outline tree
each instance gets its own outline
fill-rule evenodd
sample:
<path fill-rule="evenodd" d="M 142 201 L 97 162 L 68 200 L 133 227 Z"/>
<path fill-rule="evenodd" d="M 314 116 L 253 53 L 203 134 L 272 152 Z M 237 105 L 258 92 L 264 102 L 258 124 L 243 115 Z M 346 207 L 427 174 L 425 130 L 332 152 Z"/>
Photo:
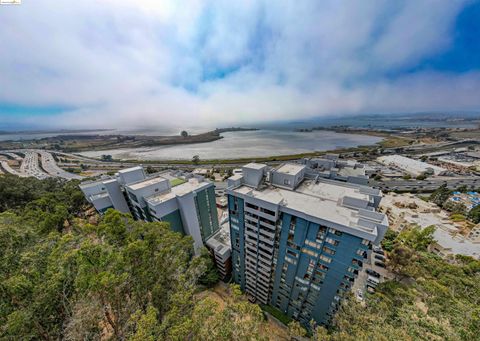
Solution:
<path fill-rule="evenodd" d="M 155 168 L 154 168 L 151 166 L 147 166 L 146 171 L 148 174 L 152 174 L 156 172 Z"/>
<path fill-rule="evenodd" d="M 456 202 L 449 200 L 447 200 L 443 205 L 442 207 L 453 214 L 458 214 L 465 215 L 467 210 L 466 205 L 460 202 Z"/>
<path fill-rule="evenodd" d="M 108 162 L 113 161 L 113 159 L 112 155 L 108 155 L 106 154 L 101 156 L 101 160 L 104 161 Z"/>
<path fill-rule="evenodd" d="M 196 165 L 199 164 L 200 160 L 200 159 L 199 155 L 194 155 L 192 158 L 192 163 Z"/>
<path fill-rule="evenodd" d="M 478 205 L 476 206 L 470 210 L 467 216 L 472 222 L 476 223 L 480 223 L 480 205 Z"/>
<path fill-rule="evenodd" d="M 420 251 L 426 251 L 428 246 L 434 241 L 433 234 L 436 228 L 434 225 L 423 228 L 414 225 L 404 229 L 396 238 L 395 242 L 405 245 L 415 250 Z"/>
<path fill-rule="evenodd" d="M 306 332 L 305 328 L 302 327 L 298 321 L 292 320 L 288 325 L 288 329 L 292 337 L 296 339 L 299 337 L 301 338 L 306 336 L 307 332 Z"/>
<path fill-rule="evenodd" d="M 451 194 L 451 191 L 448 189 L 446 184 L 444 184 L 441 186 L 430 195 L 430 201 L 434 202 L 436 204 L 441 207 L 445 201 L 447 201 Z"/>
<path fill-rule="evenodd" d="M 384 250 L 388 252 L 392 251 L 394 247 L 395 244 L 394 243 L 398 235 L 398 232 L 393 231 L 392 229 L 388 229 L 386 232 L 384 237 L 381 243 Z"/>
<path fill-rule="evenodd" d="M 427 174 L 423 173 L 419 175 L 416 177 L 416 180 L 422 180 L 420 181 L 425 180 L 427 179 Z"/>
<path fill-rule="evenodd" d="M 185 138 L 188 137 L 188 132 L 184 130 L 182 131 L 181 132 L 181 136 Z"/>
<path fill-rule="evenodd" d="M 215 264 L 209 251 L 204 247 L 200 251 L 200 256 L 195 259 L 205 267 L 203 275 L 199 277 L 198 283 L 207 287 L 211 287 L 216 284 L 219 280 L 219 275 Z"/>

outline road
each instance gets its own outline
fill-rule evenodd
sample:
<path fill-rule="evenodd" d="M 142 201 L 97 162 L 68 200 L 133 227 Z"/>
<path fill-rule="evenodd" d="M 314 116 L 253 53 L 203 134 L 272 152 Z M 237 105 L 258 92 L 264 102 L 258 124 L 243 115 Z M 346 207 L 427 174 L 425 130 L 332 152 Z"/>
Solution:
<path fill-rule="evenodd" d="M 19 155 L 9 152 L 1 152 L 0 150 L 0 154 L 3 155 L 5 155 L 14 159 L 14 160 L 21 161 L 22 159 Z"/>
<path fill-rule="evenodd" d="M 33 151 L 25 151 L 25 156 L 22 163 L 20 167 L 20 173 L 26 174 L 28 176 L 32 176 L 37 178 L 38 179 L 45 179 L 49 177 L 49 175 L 42 170 L 39 165 L 39 162 L 38 153 L 37 153 Z"/>
<path fill-rule="evenodd" d="M 469 188 L 480 188 L 480 177 L 476 176 L 472 176 L 470 177 L 446 177 L 432 178 L 424 180 L 394 180 L 380 181 L 370 180 L 369 185 L 376 188 L 379 188 L 384 191 L 392 191 L 396 190 L 401 191 L 407 191 L 430 192 L 435 190 L 444 184 L 446 184 L 448 188 L 455 189 L 462 186 L 466 186 Z"/>
<path fill-rule="evenodd" d="M 26 174 L 19 172 L 10 167 L 10 166 L 8 163 L 8 161 L 3 161 L 3 159 L 0 163 L 2 167 L 6 172 L 11 174 L 14 175 L 21 177 L 28 177 Z"/>
<path fill-rule="evenodd" d="M 58 177 L 69 180 L 76 179 L 83 179 L 83 177 L 79 175 L 67 172 L 60 168 L 56 163 L 53 157 L 49 152 L 41 151 L 36 151 L 40 154 L 42 167 L 49 175 L 54 177 Z"/>

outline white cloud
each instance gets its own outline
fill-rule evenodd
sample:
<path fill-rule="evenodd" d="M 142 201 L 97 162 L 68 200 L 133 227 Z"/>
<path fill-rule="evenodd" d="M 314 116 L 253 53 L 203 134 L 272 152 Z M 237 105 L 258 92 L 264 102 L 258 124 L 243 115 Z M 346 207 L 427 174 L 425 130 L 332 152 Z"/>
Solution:
<path fill-rule="evenodd" d="M 37 106 L 61 105 L 74 108 L 71 112 L 43 120 L 45 125 L 60 126 L 68 125 L 91 126 L 213 125 L 315 116 L 340 113 L 414 111 L 418 110 L 479 109 L 480 74 L 474 72 L 463 74 L 420 72 L 402 75 L 402 69 L 414 66 L 425 58 L 447 50 L 452 42 L 452 27 L 459 12 L 465 5 L 464 1 L 437 0 L 413 1 L 301 1 L 217 1 L 91 0 L 77 1 L 24 0 L 22 6 L 0 7 L 0 103 Z M 398 75 L 393 79 L 386 76 L 391 73 Z"/>

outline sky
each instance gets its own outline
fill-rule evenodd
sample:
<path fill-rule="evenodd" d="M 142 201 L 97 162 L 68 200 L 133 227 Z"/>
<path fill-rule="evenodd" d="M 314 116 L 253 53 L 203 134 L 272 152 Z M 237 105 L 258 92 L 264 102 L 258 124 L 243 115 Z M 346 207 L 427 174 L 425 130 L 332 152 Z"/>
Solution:
<path fill-rule="evenodd" d="M 367 1 L 317 0 L 287 1 L 159 0 L 23 0 L 21 5 L 0 5 L 0 129 L 33 128 L 149 128 L 168 126 L 225 126 L 339 115 L 374 113 L 396 114 L 410 112 L 480 111 L 480 1 L 444 0 L 371 0 Z"/>

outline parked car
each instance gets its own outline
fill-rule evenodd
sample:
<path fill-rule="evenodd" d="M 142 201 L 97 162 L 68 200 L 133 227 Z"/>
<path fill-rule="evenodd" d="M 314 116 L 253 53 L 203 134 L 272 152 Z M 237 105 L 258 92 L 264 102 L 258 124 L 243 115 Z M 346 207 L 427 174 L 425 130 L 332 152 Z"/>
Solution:
<path fill-rule="evenodd" d="M 375 261 L 374 264 L 379 267 L 383 268 L 387 267 L 385 265 L 385 263 L 379 261 Z"/>
<path fill-rule="evenodd" d="M 381 255 L 385 255 L 385 252 L 383 250 L 379 249 L 377 250 L 373 250 L 373 252 Z"/>
<path fill-rule="evenodd" d="M 366 288 L 368 293 L 372 294 L 375 293 L 375 288 L 373 286 L 369 285 L 367 285 Z"/>
<path fill-rule="evenodd" d="M 367 283 L 370 285 L 371 285 L 375 287 L 380 283 L 379 279 L 375 277 L 369 275 L 367 279 Z"/>
<path fill-rule="evenodd" d="M 374 277 L 380 278 L 380 274 L 377 272 L 371 269 L 366 269 L 366 273 L 369 275 L 373 276 Z"/>
<path fill-rule="evenodd" d="M 363 301 L 364 298 L 363 293 L 361 289 L 357 289 L 357 294 L 356 296 L 359 301 Z"/>
<path fill-rule="evenodd" d="M 374 258 L 383 262 L 385 261 L 385 257 L 381 255 L 377 254 L 376 255 L 375 253 Z"/>

